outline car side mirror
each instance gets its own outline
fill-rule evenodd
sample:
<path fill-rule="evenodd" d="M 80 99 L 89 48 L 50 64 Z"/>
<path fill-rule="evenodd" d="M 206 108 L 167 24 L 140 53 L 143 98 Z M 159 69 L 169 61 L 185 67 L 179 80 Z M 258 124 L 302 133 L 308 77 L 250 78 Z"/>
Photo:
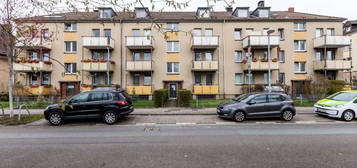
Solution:
<path fill-rule="evenodd" d="M 251 105 L 256 104 L 255 100 L 252 100 L 247 104 Z"/>

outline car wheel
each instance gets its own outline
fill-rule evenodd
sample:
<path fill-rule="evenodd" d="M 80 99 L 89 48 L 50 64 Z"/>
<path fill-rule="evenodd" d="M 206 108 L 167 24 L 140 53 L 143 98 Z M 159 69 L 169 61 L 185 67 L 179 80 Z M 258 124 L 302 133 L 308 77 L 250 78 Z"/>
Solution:
<path fill-rule="evenodd" d="M 63 115 L 59 112 L 51 112 L 48 117 L 48 120 L 51 125 L 58 126 L 62 124 L 63 122 Z"/>
<path fill-rule="evenodd" d="M 237 122 L 243 122 L 245 120 L 245 116 L 246 117 L 244 112 L 240 111 L 239 111 L 235 113 L 234 116 L 234 120 Z"/>
<path fill-rule="evenodd" d="M 103 120 L 106 124 L 111 125 L 117 122 L 118 118 L 118 116 L 116 112 L 112 111 L 108 111 L 106 112 L 105 112 L 103 116 Z"/>
<path fill-rule="evenodd" d="M 344 112 L 343 111 L 342 118 L 343 120 L 349 122 L 353 120 L 355 116 L 354 112 L 349 110 L 348 110 Z"/>
<path fill-rule="evenodd" d="M 282 114 L 282 119 L 286 121 L 291 121 L 293 119 L 294 115 L 292 111 L 290 110 L 284 110 Z"/>

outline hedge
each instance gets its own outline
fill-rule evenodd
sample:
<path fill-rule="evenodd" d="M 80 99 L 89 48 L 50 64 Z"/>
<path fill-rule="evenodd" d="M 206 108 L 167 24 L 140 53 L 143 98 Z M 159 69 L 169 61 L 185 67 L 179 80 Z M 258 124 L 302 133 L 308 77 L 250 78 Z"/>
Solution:
<path fill-rule="evenodd" d="M 327 94 L 330 95 L 343 90 L 346 84 L 346 82 L 341 80 L 330 80 L 332 81 L 328 81 Z"/>
<path fill-rule="evenodd" d="M 192 94 L 190 90 L 182 89 L 178 91 L 178 106 L 183 107 L 188 107 L 190 106 L 190 102 L 192 99 Z"/>
<path fill-rule="evenodd" d="M 153 98 L 155 107 L 164 107 L 168 99 L 168 89 L 158 89 L 160 90 L 155 90 L 153 94 Z"/>

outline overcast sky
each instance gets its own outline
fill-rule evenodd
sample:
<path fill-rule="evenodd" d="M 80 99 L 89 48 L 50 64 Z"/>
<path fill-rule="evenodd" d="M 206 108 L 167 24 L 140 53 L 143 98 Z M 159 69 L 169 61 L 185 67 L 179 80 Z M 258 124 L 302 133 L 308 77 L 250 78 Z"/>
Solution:
<path fill-rule="evenodd" d="M 272 7 L 272 10 L 286 10 L 290 7 L 295 7 L 295 11 L 300 12 L 304 12 L 308 13 L 325 15 L 342 17 L 354 20 L 357 20 L 357 0 L 333 0 L 335 1 L 329 0 L 265 0 L 266 6 Z M 241 6 L 249 6 L 253 10 L 257 5 L 258 0 L 235 0 L 236 4 L 232 7 Z M 207 0 L 192 0 L 189 5 L 190 6 L 184 10 L 195 11 L 197 7 L 202 6 L 207 6 Z M 226 3 L 222 2 L 217 2 L 213 9 L 216 11 L 225 9 Z M 211 4 L 215 4 L 213 0 L 210 0 Z M 167 10 L 173 10 L 171 9 L 164 9 Z M 225 0 L 230 1 L 232 0 Z"/>

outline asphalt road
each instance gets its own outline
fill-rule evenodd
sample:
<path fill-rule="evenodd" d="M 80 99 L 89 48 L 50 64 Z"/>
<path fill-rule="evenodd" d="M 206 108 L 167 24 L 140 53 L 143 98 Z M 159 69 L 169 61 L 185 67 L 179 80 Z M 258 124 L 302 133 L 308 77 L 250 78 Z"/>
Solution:
<path fill-rule="evenodd" d="M 133 167 L 160 168 L 209 168 L 242 167 L 246 168 L 253 167 L 275 168 L 280 167 L 298 168 L 303 167 L 310 168 L 314 167 L 333 168 L 343 167 L 350 168 L 357 166 L 357 123 L 325 124 L 243 124 L 233 126 L 207 125 L 183 126 L 131 126 L 115 125 L 111 126 L 101 125 L 87 125 L 55 127 L 0 127 L 0 168 L 27 168 L 31 167 L 40 168 L 56 168 L 71 167 L 75 168 L 104 167 L 129 168 Z"/>

